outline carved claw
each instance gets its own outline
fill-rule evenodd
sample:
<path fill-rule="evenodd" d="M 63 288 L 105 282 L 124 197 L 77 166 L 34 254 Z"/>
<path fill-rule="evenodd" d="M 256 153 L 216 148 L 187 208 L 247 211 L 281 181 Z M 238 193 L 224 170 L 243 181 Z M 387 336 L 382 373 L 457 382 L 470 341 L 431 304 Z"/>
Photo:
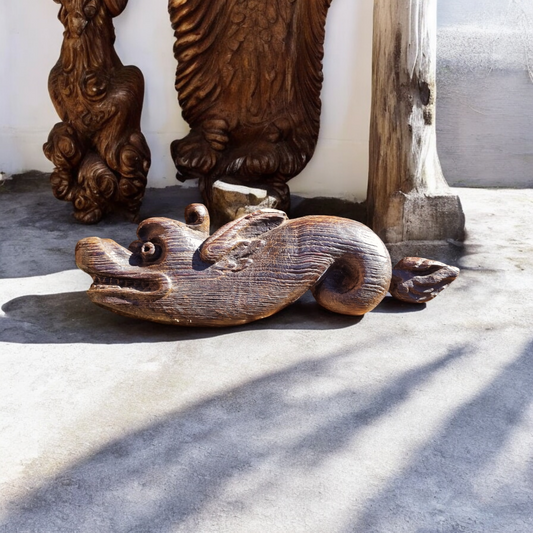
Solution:
<path fill-rule="evenodd" d="M 213 149 L 200 133 L 191 132 L 188 136 L 182 139 L 171 142 L 171 155 L 177 169 L 177 179 L 181 181 L 202 177 L 210 172 L 215 166 L 219 157 L 219 152 Z"/>
<path fill-rule="evenodd" d="M 460 272 L 458 268 L 450 266 L 437 261 L 416 257 L 405 257 L 393 268 L 392 279 L 389 291 L 394 298 L 409 303 L 424 303 L 433 299 L 452 282 L 456 279 Z"/>
<path fill-rule="evenodd" d="M 229 141 L 229 125 L 224 119 L 213 119 L 211 120 L 207 120 L 203 125 L 203 134 L 205 139 L 209 144 L 213 150 L 220 151 L 224 151 Z"/>
<path fill-rule="evenodd" d="M 280 162 L 276 143 L 262 142 L 257 142 L 253 150 L 248 153 L 243 159 L 242 171 L 244 174 L 243 178 L 266 176 L 272 175 L 277 172 Z"/>

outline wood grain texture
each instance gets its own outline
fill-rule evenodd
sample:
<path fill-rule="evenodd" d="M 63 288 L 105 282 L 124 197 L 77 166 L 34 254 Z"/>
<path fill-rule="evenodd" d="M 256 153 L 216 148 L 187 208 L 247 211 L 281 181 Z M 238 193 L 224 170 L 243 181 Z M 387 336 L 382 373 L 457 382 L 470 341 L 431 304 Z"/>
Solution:
<path fill-rule="evenodd" d="M 390 290 L 391 295 L 395 298 L 408 303 L 416 303 L 420 304 L 425 303 L 433 299 L 456 279 L 460 272 L 458 268 L 447 265 L 437 261 L 416 257 L 406 257 L 399 261 L 393 269 Z"/>
<path fill-rule="evenodd" d="M 436 94 L 436 0 L 399 0 L 392 2 L 374 1 L 374 23 L 369 178 L 367 203 L 370 225 L 385 242 L 392 243 L 413 240 L 436 240 L 446 238 L 461 239 L 465 219 L 459 201 L 450 201 L 451 192 L 444 178 L 437 152 L 435 120 Z M 420 211 L 421 202 L 425 210 Z"/>
<path fill-rule="evenodd" d="M 60 57 L 49 76 L 49 90 L 52 101 L 62 121 L 54 126 L 44 147 L 44 154 L 56 165 L 50 179 L 55 197 L 74 203 L 74 216 L 83 223 L 97 223 L 108 211 L 121 211 L 133 218 L 138 212 L 143 198 L 150 161 L 150 152 L 140 128 L 144 89 L 143 75 L 136 66 L 123 66 L 114 49 L 115 33 L 112 19 L 125 9 L 128 0 L 53 0 L 60 4 L 59 18 L 65 28 Z"/>
<path fill-rule="evenodd" d="M 331 0 L 221 0 L 214 2 L 199 0 L 169 0 L 169 12 L 175 36 L 174 54 L 178 63 L 175 84 L 183 114 L 192 129 L 187 136 L 172 143 L 171 151 L 180 181 L 199 177 L 203 197 L 210 210 L 216 209 L 211 193 L 211 186 L 218 178 L 231 177 L 244 184 L 252 183 L 256 187 L 265 180 L 276 190 L 280 200 L 280 209 L 288 209 L 289 193 L 286 182 L 301 172 L 314 153 L 320 125 L 323 47 L 326 16 Z"/>
<path fill-rule="evenodd" d="M 138 238 L 127 250 L 111 240 L 92 237 L 79 241 L 76 250 L 76 265 L 93 277 L 93 283 L 87 294 L 94 303 L 122 315 L 165 323 L 187 326 L 225 326 L 242 324 L 270 316 L 295 301 L 310 288 L 320 305 L 332 311 L 350 315 L 361 315 L 373 309 L 386 295 L 391 279 L 390 257 L 382 241 L 366 226 L 347 219 L 325 216 L 311 216 L 288 220 L 283 212 L 271 209 L 261 210 L 233 221 L 209 236 L 209 213 L 202 204 L 194 204 L 186 209 L 186 223 L 164 218 L 152 218 L 141 223 L 138 228 Z"/>

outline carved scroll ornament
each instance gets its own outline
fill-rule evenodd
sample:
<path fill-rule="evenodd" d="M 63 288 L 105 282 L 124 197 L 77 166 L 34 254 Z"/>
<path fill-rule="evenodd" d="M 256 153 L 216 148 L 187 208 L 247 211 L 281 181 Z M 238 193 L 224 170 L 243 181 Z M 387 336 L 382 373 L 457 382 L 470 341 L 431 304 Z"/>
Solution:
<path fill-rule="evenodd" d="M 50 178 L 55 197 L 74 203 L 74 216 L 83 223 L 97 223 L 107 211 L 121 211 L 133 218 L 138 212 L 143 198 L 150 161 L 150 152 L 140 128 L 140 122 L 144 91 L 144 80 L 141 71 L 136 66 L 123 66 L 114 49 L 115 34 L 112 18 L 124 11 L 128 0 L 53 0 L 61 5 L 59 17 L 65 28 L 60 57 L 49 76 L 49 90 L 52 101 L 62 121 L 54 126 L 44 147 L 45 156 L 56 165 Z"/>
<path fill-rule="evenodd" d="M 164 218 L 149 218 L 138 226 L 138 238 L 127 250 L 111 240 L 93 237 L 80 240 L 76 248 L 76 264 L 94 279 L 88 294 L 93 303 L 122 315 L 164 323 L 188 326 L 225 326 L 242 324 L 270 316 L 295 301 L 310 289 L 318 303 L 331 311 L 354 316 L 361 315 L 375 308 L 387 294 L 391 282 L 392 270 L 388 251 L 377 235 L 364 225 L 347 219 L 327 216 L 311 216 L 288 220 L 283 212 L 270 209 L 261 210 L 232 221 L 209 237 L 209 213 L 202 204 L 192 204 L 185 212 L 185 223 Z"/>
<path fill-rule="evenodd" d="M 169 0 L 169 10 L 176 39 L 174 53 L 178 63 L 175 84 L 183 114 L 192 129 L 187 136 L 172 143 L 171 151 L 180 181 L 199 177 L 200 188 L 208 208 L 216 213 L 219 205 L 213 200 L 212 185 L 220 179 L 257 188 L 265 187 L 273 199 L 267 206 L 287 210 L 289 206 L 289 191 L 286 182 L 301 172 L 314 154 L 320 124 L 323 46 L 326 16 L 331 0 Z"/>

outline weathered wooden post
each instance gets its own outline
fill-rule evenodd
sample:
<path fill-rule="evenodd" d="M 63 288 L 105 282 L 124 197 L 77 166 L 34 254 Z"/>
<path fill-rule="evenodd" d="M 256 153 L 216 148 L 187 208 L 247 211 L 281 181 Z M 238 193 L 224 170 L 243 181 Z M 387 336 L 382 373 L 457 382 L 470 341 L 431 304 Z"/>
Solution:
<path fill-rule="evenodd" d="M 464 216 L 458 196 L 452 193 L 443 176 L 436 147 L 435 109 L 436 99 L 436 0 L 374 0 L 373 75 L 373 91 L 370 132 L 370 163 L 367 206 L 371 228 L 388 244 L 410 241 L 434 241 L 450 239 L 462 240 L 464 232 Z"/>

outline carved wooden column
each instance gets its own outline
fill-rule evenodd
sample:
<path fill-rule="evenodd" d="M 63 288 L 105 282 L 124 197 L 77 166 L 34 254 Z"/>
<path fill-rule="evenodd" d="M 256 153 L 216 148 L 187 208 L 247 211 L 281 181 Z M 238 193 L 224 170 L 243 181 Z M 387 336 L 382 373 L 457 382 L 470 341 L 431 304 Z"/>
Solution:
<path fill-rule="evenodd" d="M 179 181 L 198 178 L 204 199 L 218 224 L 261 207 L 275 207 L 286 211 L 289 206 L 289 189 L 285 183 L 301 172 L 313 155 L 317 140 L 320 121 L 324 30 L 327 13 L 331 0 L 238 0 L 215 1 L 195 0 L 169 0 L 169 11 L 176 38 L 174 53 L 177 60 L 176 88 L 185 119 L 191 127 L 191 132 L 184 138 L 173 142 L 171 148 Z"/>
<path fill-rule="evenodd" d="M 462 239 L 464 231 L 464 216 L 459 198 L 451 192 L 443 176 L 436 147 L 435 111 L 436 95 L 436 0 L 374 0 L 373 89 L 370 136 L 370 164 L 368 194 L 369 223 L 376 232 L 386 243 L 427 240 Z"/>
<path fill-rule="evenodd" d="M 74 203 L 74 216 L 83 223 L 97 223 L 107 211 L 120 211 L 132 218 L 138 213 L 143 198 L 150 161 L 150 152 L 140 128 L 144 89 L 143 75 L 136 66 L 123 66 L 114 49 L 115 34 L 112 18 L 120 14 L 126 7 L 128 0 L 53 0 L 60 5 L 59 18 L 65 27 L 64 37 L 59 60 L 50 73 L 49 90 L 52 101 L 62 121 L 54 126 L 44 147 L 45 156 L 56 165 L 50 178 L 55 197 Z"/>

